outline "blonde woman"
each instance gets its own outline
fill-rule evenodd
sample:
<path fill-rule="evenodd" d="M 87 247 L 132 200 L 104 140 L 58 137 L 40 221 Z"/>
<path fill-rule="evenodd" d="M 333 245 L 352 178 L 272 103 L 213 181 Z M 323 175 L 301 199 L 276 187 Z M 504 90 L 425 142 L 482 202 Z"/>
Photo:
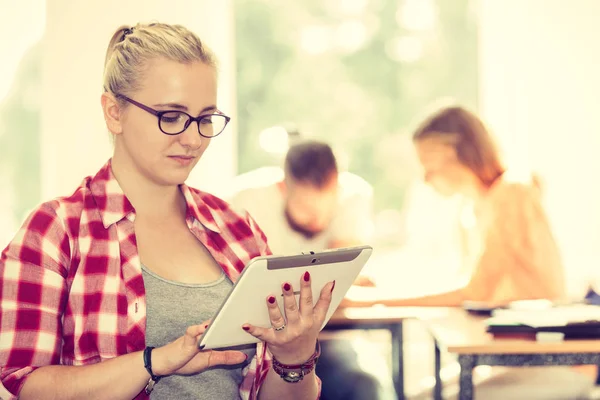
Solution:
<path fill-rule="evenodd" d="M 100 99 L 107 127 L 114 139 L 114 155 L 95 176 L 86 178 L 73 194 L 44 203 L 34 211 L 0 257 L 0 291 L 2 335 L 0 358 L 2 385 L 13 399 L 119 399 L 148 398 L 165 399 L 248 399 L 317 399 L 320 383 L 313 371 L 318 355 L 317 336 L 330 302 L 334 282 L 325 285 L 316 305 L 311 304 L 310 274 L 282 285 L 286 315 L 280 313 L 272 293 L 264 299 L 273 324 L 270 330 L 249 325 L 239 326 L 263 341 L 257 345 L 221 351 L 202 351 L 196 342 L 248 259 L 270 253 L 265 236 L 248 215 L 235 214 L 224 201 L 183 184 L 213 138 L 222 132 L 230 119 L 217 108 L 217 72 L 215 58 L 195 34 L 181 26 L 155 23 L 117 29 L 110 42 L 105 60 L 104 91 Z M 300 304 L 295 303 L 295 289 L 301 292 Z"/>

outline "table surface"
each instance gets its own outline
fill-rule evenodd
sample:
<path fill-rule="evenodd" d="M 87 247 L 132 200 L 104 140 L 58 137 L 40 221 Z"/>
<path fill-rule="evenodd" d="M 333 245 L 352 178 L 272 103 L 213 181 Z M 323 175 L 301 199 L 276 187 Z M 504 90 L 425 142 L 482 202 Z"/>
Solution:
<path fill-rule="evenodd" d="M 515 339 L 495 338 L 490 334 L 486 332 L 485 317 L 474 316 L 458 308 L 448 308 L 433 317 L 421 316 L 419 317 L 425 324 L 442 349 L 450 353 L 459 354 L 524 354 L 563 353 L 600 353 L 600 340 L 575 340 L 553 341 L 538 341 L 531 339 Z"/>
<path fill-rule="evenodd" d="M 330 320 L 328 321 L 327 326 L 334 327 L 338 325 L 357 325 L 355 326 L 366 325 L 391 324 L 401 322 L 406 319 L 427 318 L 443 317 L 447 313 L 446 309 L 431 308 L 423 307 L 396 307 L 375 306 L 371 307 L 361 307 L 339 308 L 334 312 Z"/>

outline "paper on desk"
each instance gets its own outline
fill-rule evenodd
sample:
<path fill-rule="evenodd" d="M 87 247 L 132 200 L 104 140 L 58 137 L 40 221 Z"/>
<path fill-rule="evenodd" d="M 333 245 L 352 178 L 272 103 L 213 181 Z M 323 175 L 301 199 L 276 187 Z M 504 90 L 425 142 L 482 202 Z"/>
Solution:
<path fill-rule="evenodd" d="M 543 310 L 525 310 L 499 309 L 492 311 L 492 318 L 487 322 L 494 325 L 501 324 L 518 324 L 530 326 L 534 328 L 560 326 L 562 326 L 573 323 L 593 322 L 600 322 L 600 307 L 591 305 L 570 305 L 566 306 L 558 306 Z"/>

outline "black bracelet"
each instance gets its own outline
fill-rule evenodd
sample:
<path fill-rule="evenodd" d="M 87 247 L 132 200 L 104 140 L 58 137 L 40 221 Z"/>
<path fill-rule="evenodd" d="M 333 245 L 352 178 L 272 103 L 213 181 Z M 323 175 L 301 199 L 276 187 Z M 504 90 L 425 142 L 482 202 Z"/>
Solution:
<path fill-rule="evenodd" d="M 156 383 L 161 379 L 161 376 L 155 376 L 152 370 L 151 354 L 154 347 L 146 347 L 143 353 L 144 365 L 145 368 L 150 375 L 152 380 L 155 384 Z"/>

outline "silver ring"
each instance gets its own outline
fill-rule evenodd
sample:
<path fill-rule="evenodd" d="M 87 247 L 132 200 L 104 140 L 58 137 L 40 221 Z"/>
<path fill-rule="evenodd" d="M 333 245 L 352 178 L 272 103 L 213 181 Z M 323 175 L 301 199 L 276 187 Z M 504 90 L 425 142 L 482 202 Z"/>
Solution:
<path fill-rule="evenodd" d="M 284 323 L 282 326 L 278 327 L 274 327 L 274 330 L 277 331 L 281 331 L 285 329 L 286 325 Z"/>

